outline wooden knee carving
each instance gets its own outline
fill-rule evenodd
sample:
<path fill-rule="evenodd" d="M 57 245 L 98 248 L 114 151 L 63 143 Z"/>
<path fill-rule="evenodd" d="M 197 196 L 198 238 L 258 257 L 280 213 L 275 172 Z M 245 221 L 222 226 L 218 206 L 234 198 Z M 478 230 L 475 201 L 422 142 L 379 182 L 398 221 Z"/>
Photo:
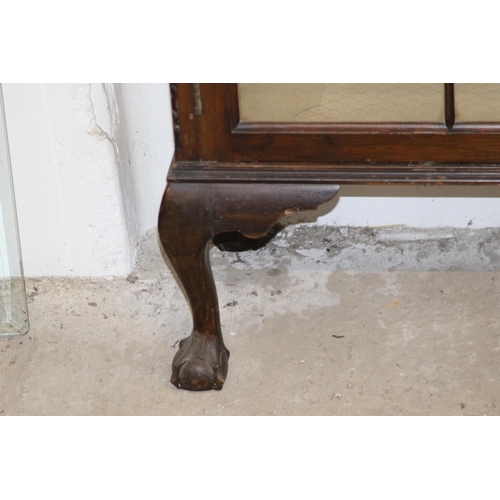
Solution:
<path fill-rule="evenodd" d="M 173 361 L 171 382 L 178 388 L 197 391 L 201 390 L 222 389 L 227 374 L 229 353 L 224 344 L 221 329 L 217 294 L 209 259 L 209 250 L 214 236 L 229 232 L 239 232 L 249 238 L 260 238 L 268 234 L 281 217 L 291 212 L 315 209 L 335 196 L 339 189 L 337 185 L 294 184 L 250 183 L 170 182 L 167 187 L 160 210 L 159 219 L 159 232 L 161 241 L 167 255 L 181 282 L 189 301 L 193 318 L 193 330 L 190 336 L 182 341 Z"/>

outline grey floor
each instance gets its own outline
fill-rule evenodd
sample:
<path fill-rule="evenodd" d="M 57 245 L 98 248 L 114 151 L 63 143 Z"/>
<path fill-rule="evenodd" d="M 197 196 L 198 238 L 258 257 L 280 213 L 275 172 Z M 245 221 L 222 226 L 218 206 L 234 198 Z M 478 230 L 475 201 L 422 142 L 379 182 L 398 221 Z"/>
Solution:
<path fill-rule="evenodd" d="M 127 279 L 31 279 L 27 280 L 31 329 L 27 337 L 0 339 L 0 415 L 500 415 L 500 230 L 412 230 L 403 228 L 359 229 L 296 226 L 287 227 L 272 243 L 257 252 L 221 253 L 215 248 L 212 253 L 226 343 L 231 352 L 230 371 L 222 392 L 194 393 L 177 390 L 169 383 L 170 365 L 180 339 L 187 335 L 192 327 L 187 302 L 158 251 L 156 234 L 152 233 L 144 240 L 138 270 Z"/>

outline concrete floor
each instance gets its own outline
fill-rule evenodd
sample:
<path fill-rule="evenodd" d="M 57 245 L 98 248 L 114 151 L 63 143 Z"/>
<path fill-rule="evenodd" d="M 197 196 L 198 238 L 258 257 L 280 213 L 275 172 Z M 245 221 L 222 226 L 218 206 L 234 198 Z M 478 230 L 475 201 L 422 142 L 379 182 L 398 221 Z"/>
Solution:
<path fill-rule="evenodd" d="M 500 415 L 500 230 L 444 230 L 421 231 L 402 228 L 360 229 L 290 226 L 266 247 L 258 251 L 234 254 L 213 250 L 212 255 L 226 343 L 231 352 L 230 371 L 222 392 L 192 393 L 178 390 L 169 383 L 170 365 L 179 341 L 191 331 L 191 321 L 187 302 L 161 257 L 154 232 L 144 240 L 138 271 L 126 279 L 31 279 L 27 280 L 31 329 L 27 336 L 0 340 L 0 415 Z"/>

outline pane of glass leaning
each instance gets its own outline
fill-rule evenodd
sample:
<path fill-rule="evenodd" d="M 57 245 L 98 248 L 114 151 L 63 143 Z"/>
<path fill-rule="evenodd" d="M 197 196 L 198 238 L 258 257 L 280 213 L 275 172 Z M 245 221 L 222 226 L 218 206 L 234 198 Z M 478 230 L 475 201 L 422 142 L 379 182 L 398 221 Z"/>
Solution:
<path fill-rule="evenodd" d="M 26 334 L 29 328 L 25 287 L 20 248 L 16 212 L 6 126 L 1 84 L 0 86 L 0 336 L 10 336 Z"/>

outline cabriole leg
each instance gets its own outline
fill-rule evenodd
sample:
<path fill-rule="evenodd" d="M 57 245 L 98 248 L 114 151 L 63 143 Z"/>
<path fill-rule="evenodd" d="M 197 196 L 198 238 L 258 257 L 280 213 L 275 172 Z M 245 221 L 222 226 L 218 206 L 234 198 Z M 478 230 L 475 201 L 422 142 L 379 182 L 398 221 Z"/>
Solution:
<path fill-rule="evenodd" d="M 224 344 L 221 329 L 217 294 L 209 259 L 210 245 L 216 235 L 237 231 L 249 238 L 261 238 L 270 233 L 273 227 L 282 216 L 295 211 L 311 210 L 334 197 L 339 188 L 335 185 L 273 184 L 210 183 L 181 182 L 168 184 L 161 206 L 159 218 L 159 234 L 164 249 L 188 297 L 193 318 L 193 330 L 190 336 L 180 342 L 180 347 L 173 361 L 171 382 L 178 388 L 196 391 L 215 389 L 221 390 L 227 375 L 229 352 Z"/>

